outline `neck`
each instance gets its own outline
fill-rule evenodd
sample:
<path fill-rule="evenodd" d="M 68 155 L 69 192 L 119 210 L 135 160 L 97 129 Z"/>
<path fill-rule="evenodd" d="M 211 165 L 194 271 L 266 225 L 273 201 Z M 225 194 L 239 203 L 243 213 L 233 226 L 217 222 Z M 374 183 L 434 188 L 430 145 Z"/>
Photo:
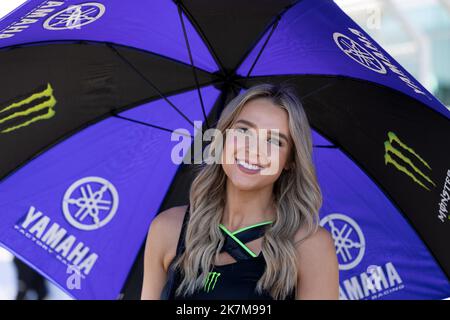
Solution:
<path fill-rule="evenodd" d="M 234 231 L 240 228 L 266 221 L 275 221 L 276 211 L 274 204 L 272 192 L 273 190 L 273 184 L 264 188 L 256 190 L 241 190 L 231 183 L 230 179 L 227 179 L 226 186 L 226 202 L 222 218 L 222 223 L 229 231 Z"/>

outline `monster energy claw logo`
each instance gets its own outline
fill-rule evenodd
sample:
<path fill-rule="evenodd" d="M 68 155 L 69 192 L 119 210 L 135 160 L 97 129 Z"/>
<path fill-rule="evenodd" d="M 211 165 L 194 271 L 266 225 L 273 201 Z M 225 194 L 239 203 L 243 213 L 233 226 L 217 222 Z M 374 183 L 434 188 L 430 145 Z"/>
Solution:
<path fill-rule="evenodd" d="M 401 141 L 394 132 L 388 131 L 388 140 L 384 142 L 385 150 L 384 158 L 385 160 L 385 165 L 392 164 L 395 168 L 404 173 L 408 176 L 416 183 L 430 192 L 430 188 L 426 184 L 426 182 L 436 187 L 436 184 L 414 164 L 412 160 L 398 149 L 392 144 L 394 141 L 404 150 L 406 154 L 413 156 L 413 159 L 416 159 L 431 171 L 432 170 L 428 163 L 413 150 Z M 397 158 L 401 160 L 408 165 L 407 166 L 403 165 L 396 160 Z M 396 156 L 396 158 L 391 156 L 391 154 Z"/>
<path fill-rule="evenodd" d="M 7 133 L 29 125 L 35 122 L 52 118 L 55 114 L 54 107 L 57 101 L 53 95 L 53 87 L 48 83 L 47 86 L 38 88 L 35 92 L 29 94 L 24 97 L 19 98 L 15 101 L 4 106 L 0 106 L 0 133 Z"/>
<path fill-rule="evenodd" d="M 214 272 L 209 272 L 204 285 L 204 290 L 207 292 L 212 291 L 214 288 L 218 278 L 221 274 L 222 273 Z"/>

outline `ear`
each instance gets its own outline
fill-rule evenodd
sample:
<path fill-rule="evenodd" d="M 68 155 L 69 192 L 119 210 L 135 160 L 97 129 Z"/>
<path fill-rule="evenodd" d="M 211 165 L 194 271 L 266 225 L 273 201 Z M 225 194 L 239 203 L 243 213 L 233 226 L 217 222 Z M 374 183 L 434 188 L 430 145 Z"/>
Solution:
<path fill-rule="evenodd" d="M 291 151 L 287 161 L 286 162 L 284 169 L 285 170 L 290 170 L 294 168 L 295 166 L 295 161 L 293 152 Z"/>
<path fill-rule="evenodd" d="M 284 168 L 284 170 L 290 170 L 294 167 L 294 163 L 292 162 L 290 162 L 286 164 Z"/>

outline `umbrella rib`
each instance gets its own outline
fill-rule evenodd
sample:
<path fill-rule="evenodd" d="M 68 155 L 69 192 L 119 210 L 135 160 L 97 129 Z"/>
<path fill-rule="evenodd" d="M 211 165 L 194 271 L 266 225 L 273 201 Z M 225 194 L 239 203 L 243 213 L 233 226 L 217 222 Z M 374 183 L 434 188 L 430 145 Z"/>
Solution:
<path fill-rule="evenodd" d="M 134 119 L 122 116 L 112 111 L 112 116 L 117 118 L 132 122 L 142 125 L 147 126 L 161 130 L 166 131 L 173 133 L 177 133 L 177 134 L 186 136 L 191 138 L 192 140 L 192 136 L 191 135 L 174 130 L 159 126 L 155 125 L 149 123 Z"/>
<path fill-rule="evenodd" d="M 335 84 L 338 80 L 338 78 L 333 78 L 333 80 L 328 82 L 325 84 L 304 95 L 300 98 L 304 100 L 311 96 L 316 94 L 321 91 L 329 87 L 330 87 Z"/>
<path fill-rule="evenodd" d="M 208 129 L 210 128 L 206 114 L 199 83 L 197 74 L 196 69 L 194 65 L 193 59 L 187 34 L 184 22 L 182 15 L 182 10 L 179 4 L 180 3 L 177 3 L 178 11 L 182 27 L 187 49 L 188 51 L 191 67 L 192 70 L 200 101 L 203 115 L 206 125 Z"/>
<path fill-rule="evenodd" d="M 127 59 L 112 45 L 108 43 L 107 45 L 117 54 L 120 59 L 121 59 L 135 71 L 143 80 L 147 83 L 172 107 L 187 121 L 194 127 L 195 127 L 194 123 L 178 108 L 169 100 L 167 98 L 148 78 L 144 75 Z"/>
<path fill-rule="evenodd" d="M 229 74 L 235 74 L 239 68 L 247 58 L 248 57 L 250 53 L 254 51 L 254 49 L 264 36 L 270 28 L 272 28 L 276 20 L 280 20 L 287 11 L 294 6 L 299 2 L 303 0 L 294 0 L 296 1 L 292 1 L 292 3 L 284 8 L 273 20 L 274 21 L 268 24 L 268 25 L 262 33 L 256 40 L 254 44 L 248 48 L 247 52 L 242 56 L 240 62 L 234 67 L 232 72 Z"/>
<path fill-rule="evenodd" d="M 190 21 L 192 25 L 196 30 L 199 35 L 208 49 L 218 67 L 219 67 L 221 73 L 225 75 L 225 70 L 223 65 L 219 57 L 215 51 L 214 48 L 206 36 L 198 22 L 197 22 L 195 18 L 189 11 L 187 7 L 183 4 L 181 0 L 173 0 L 173 2 L 175 2 L 177 6 L 181 6 L 182 9 L 186 16 Z"/>
<path fill-rule="evenodd" d="M 280 16 L 277 16 L 277 18 L 275 22 L 273 24 L 270 32 L 264 43 L 259 52 L 247 74 L 246 77 L 249 77 L 252 71 L 260 57 L 267 44 L 275 30 L 280 20 Z"/>

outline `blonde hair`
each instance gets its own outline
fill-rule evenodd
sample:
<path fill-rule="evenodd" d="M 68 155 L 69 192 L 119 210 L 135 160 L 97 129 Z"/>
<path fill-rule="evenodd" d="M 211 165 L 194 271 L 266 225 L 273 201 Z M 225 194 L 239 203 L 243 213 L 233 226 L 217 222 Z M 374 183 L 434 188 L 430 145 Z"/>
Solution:
<path fill-rule="evenodd" d="M 276 85 L 263 83 L 250 88 L 230 101 L 222 113 L 216 127 L 224 137 L 226 129 L 230 128 L 245 104 L 251 100 L 259 98 L 269 99 L 272 103 L 286 110 L 289 116 L 289 128 L 293 143 L 291 158 L 292 164 L 290 170 L 285 170 L 275 182 L 273 190 L 276 212 L 276 219 L 266 230 L 262 243 L 262 253 L 266 261 L 266 270 L 255 287 L 258 293 L 267 292 L 275 299 L 285 299 L 297 285 L 296 251 L 294 237 L 301 226 L 306 226 L 306 236 L 297 242 L 303 241 L 317 230 L 319 225 L 318 212 L 322 204 L 322 194 L 318 184 L 312 159 L 312 144 L 311 131 L 306 114 L 294 88 L 287 85 Z M 190 219 L 186 229 L 185 250 L 174 262 L 173 266 L 182 272 L 182 281 L 176 291 L 176 295 L 192 294 L 203 286 L 206 277 L 219 255 L 225 240 L 219 226 L 225 205 L 226 176 L 220 163 L 207 164 L 203 163 L 198 174 L 191 185 L 189 197 L 190 203 Z M 212 144 L 219 140 L 214 139 Z"/>

